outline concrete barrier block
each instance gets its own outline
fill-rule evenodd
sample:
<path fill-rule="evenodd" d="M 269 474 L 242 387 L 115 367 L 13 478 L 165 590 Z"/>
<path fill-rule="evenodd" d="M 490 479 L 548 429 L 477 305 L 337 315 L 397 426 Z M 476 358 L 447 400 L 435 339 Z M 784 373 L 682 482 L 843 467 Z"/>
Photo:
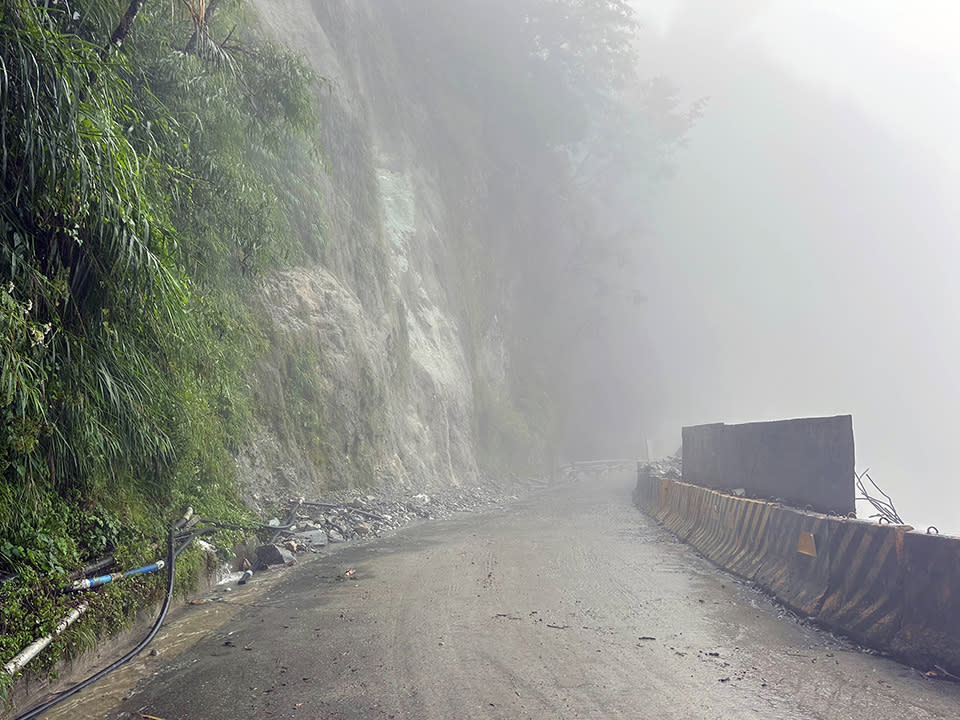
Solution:
<path fill-rule="evenodd" d="M 774 508 L 765 533 L 762 563 L 755 576 L 756 580 L 776 595 L 785 605 L 802 614 L 816 616 L 827 593 L 830 576 L 830 523 L 826 516 L 801 511 L 785 507 Z M 811 544 L 817 549 L 810 553 Z"/>
<path fill-rule="evenodd" d="M 844 633 L 860 642 L 885 649 L 899 627 L 903 613 L 903 598 L 904 580 L 902 560 L 904 529 L 854 520 L 833 519 L 833 531 L 830 537 L 830 550 L 832 562 L 828 592 L 816 617 L 819 622 Z"/>
<path fill-rule="evenodd" d="M 736 499 L 730 496 L 713 493 L 714 515 L 711 525 L 711 532 L 702 551 L 708 558 L 719 565 L 724 566 L 728 544 L 734 540 L 736 523 L 735 519 Z"/>
<path fill-rule="evenodd" d="M 662 504 L 661 490 L 668 481 L 664 478 L 651 474 L 650 469 L 645 466 L 639 475 L 638 485 L 642 487 L 642 492 L 644 500 L 651 513 L 657 512 Z"/>
<path fill-rule="evenodd" d="M 686 484 L 673 482 L 672 489 L 674 501 L 673 508 L 674 516 L 670 527 L 680 539 L 685 540 L 689 535 L 693 525 L 690 519 L 696 515 L 696 499 L 692 491 L 692 487 Z"/>
<path fill-rule="evenodd" d="M 643 464 L 639 464 L 637 472 L 637 483 L 633 493 L 633 500 L 634 504 L 648 514 L 654 515 L 659 508 L 659 495 L 661 484 L 661 479 L 652 477 L 648 468 Z"/>
<path fill-rule="evenodd" d="M 907 532 L 903 537 L 903 614 L 898 632 L 892 639 L 891 650 L 913 664 L 929 667 L 939 664 L 953 674 L 960 674 L 960 538 Z"/>
<path fill-rule="evenodd" d="M 665 481 L 665 487 L 662 496 L 663 501 L 654 516 L 657 521 L 671 529 L 678 516 L 675 505 L 676 499 L 676 493 L 672 481 Z"/>
<path fill-rule="evenodd" d="M 753 581 L 763 561 L 762 547 L 768 522 L 773 513 L 775 506 L 767 502 L 747 499 L 743 499 L 742 503 L 746 509 L 740 530 L 740 539 L 737 551 L 730 560 L 728 568 L 731 572 Z"/>
<path fill-rule="evenodd" d="M 701 488 L 680 483 L 677 487 L 683 498 L 680 509 L 682 515 L 677 534 L 682 539 L 687 540 L 698 525 L 703 509 L 704 496 Z"/>
<path fill-rule="evenodd" d="M 674 506 L 676 496 L 675 483 L 670 480 L 664 479 L 661 489 L 661 500 L 654 516 L 657 521 L 664 524 L 672 517 L 676 515 L 676 510 Z"/>
<path fill-rule="evenodd" d="M 715 508 L 714 500 L 716 493 L 710 490 L 696 486 L 690 486 L 694 495 L 697 499 L 697 513 L 691 526 L 690 531 L 690 536 L 696 531 L 705 527 L 714 516 Z"/>
<path fill-rule="evenodd" d="M 722 568 L 757 582 L 789 607 L 864 644 L 891 653 L 920 668 L 937 665 L 960 676 L 960 538 L 915 533 L 907 526 L 889 526 L 807 512 L 766 501 L 738 497 L 683 482 L 640 474 L 634 500 L 660 522 Z"/>
<path fill-rule="evenodd" d="M 722 505 L 722 513 L 721 524 L 723 531 L 723 536 L 720 544 L 716 552 L 716 562 L 726 568 L 730 568 L 734 558 L 738 555 L 743 539 L 743 527 L 749 507 L 742 498 L 731 496 L 726 496 Z"/>
<path fill-rule="evenodd" d="M 718 530 L 718 526 L 720 519 L 720 496 L 716 492 L 704 490 L 701 503 L 699 522 L 692 530 L 688 538 L 689 543 L 702 553 L 710 557 L 710 551 L 714 543 Z"/>
<path fill-rule="evenodd" d="M 667 527 L 679 535 L 686 520 L 683 510 L 684 498 L 684 488 L 671 481 L 669 508 L 666 523 Z"/>
<path fill-rule="evenodd" d="M 735 425 L 714 424 L 682 428 L 683 481 L 715 489 L 743 488 L 752 496 L 786 501 L 797 507 L 810 506 L 818 511 L 845 514 L 854 510 L 854 441 L 851 416 L 809 418 Z"/>

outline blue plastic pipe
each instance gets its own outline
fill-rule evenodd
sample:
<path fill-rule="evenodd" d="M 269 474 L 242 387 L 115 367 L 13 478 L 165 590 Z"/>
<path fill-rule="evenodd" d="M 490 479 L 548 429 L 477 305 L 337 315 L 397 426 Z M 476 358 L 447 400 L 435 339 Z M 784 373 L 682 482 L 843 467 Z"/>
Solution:
<path fill-rule="evenodd" d="M 68 585 L 65 589 L 69 591 L 74 591 L 88 589 L 109 583 L 120 579 L 153 572 L 164 568 L 166 564 L 164 560 L 158 560 L 157 562 L 141 567 L 123 572 L 77 580 Z"/>

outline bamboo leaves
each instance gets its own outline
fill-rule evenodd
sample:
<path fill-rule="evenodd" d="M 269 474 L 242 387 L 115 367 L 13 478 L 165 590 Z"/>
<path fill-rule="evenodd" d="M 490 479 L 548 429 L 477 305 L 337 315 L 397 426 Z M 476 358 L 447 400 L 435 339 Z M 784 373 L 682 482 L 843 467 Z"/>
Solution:
<path fill-rule="evenodd" d="M 282 255 L 286 224 L 278 186 L 291 172 L 280 153 L 291 151 L 314 123 L 313 77 L 298 60 L 244 30 L 228 33 L 232 45 L 249 51 L 227 71 L 198 44 L 195 54 L 178 50 L 193 31 L 205 32 L 216 2 L 192 3 L 190 13 L 170 17 L 168 4 L 133 2 L 136 31 L 129 24 L 117 52 L 102 51 L 117 23 L 117 4 L 108 0 L 78 0 L 70 5 L 8 0 L 0 5 L 0 413 L 6 422 L 0 436 L 0 474 L 34 502 L 15 510 L 0 503 L 0 541 L 10 528 L 3 515 L 39 527 L 47 510 L 52 498 L 81 497 L 131 513 L 195 490 L 204 497 L 231 497 L 233 467 L 227 449 L 238 447 L 251 417 L 249 390 L 242 375 L 261 342 L 241 300 L 246 280 Z M 0 556 L 0 573 L 15 560 Z M 15 562 L 31 562 L 26 551 Z"/>

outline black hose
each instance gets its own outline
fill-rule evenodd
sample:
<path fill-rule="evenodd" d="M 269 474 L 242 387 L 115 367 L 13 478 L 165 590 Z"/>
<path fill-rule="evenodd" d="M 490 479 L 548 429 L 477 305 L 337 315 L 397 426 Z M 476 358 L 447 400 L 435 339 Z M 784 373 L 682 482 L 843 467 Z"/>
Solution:
<path fill-rule="evenodd" d="M 91 685 L 130 661 L 141 652 L 154 638 L 162 625 L 171 604 L 174 586 L 174 567 L 176 558 L 192 540 L 192 536 L 178 548 L 175 547 L 175 532 L 181 528 L 186 522 L 186 518 L 180 518 L 170 527 L 168 538 L 168 575 L 166 595 L 159 615 L 147 636 L 134 648 L 116 661 L 50 700 L 13 719 L 16 720 L 30 720 L 44 713 L 81 690 Z"/>
<path fill-rule="evenodd" d="M 256 532 L 274 532 L 278 530 L 290 530 L 296 523 L 290 523 L 286 525 L 280 525 L 276 526 L 270 525 L 243 525 L 226 523 L 207 518 L 201 518 L 198 523 L 211 525 L 217 528 L 233 530 Z"/>
<path fill-rule="evenodd" d="M 81 570 L 70 573 L 69 578 L 71 580 L 76 580 L 90 575 L 113 565 L 115 561 L 112 555 L 110 555 L 96 562 L 86 565 Z"/>
<path fill-rule="evenodd" d="M 280 528 L 290 528 L 295 521 L 297 512 L 304 502 L 302 498 L 297 501 L 291 502 L 291 506 L 282 523 L 271 536 L 269 543 L 275 543 L 282 533 L 283 532 Z"/>
<path fill-rule="evenodd" d="M 179 544 L 174 553 L 175 557 L 179 556 L 192 542 L 193 540 L 202 536 L 211 534 L 215 532 L 217 528 L 207 528 L 184 535 L 179 535 L 175 538 L 175 542 Z"/>

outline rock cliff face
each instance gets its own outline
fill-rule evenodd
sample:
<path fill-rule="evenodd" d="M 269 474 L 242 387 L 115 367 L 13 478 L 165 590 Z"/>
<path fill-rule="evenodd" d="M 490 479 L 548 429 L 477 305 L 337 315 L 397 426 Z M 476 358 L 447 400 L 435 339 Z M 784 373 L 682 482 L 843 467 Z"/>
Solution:
<path fill-rule="evenodd" d="M 496 317 L 496 298 L 486 297 L 481 304 L 461 291 L 471 274 L 463 252 L 478 221 L 475 202 L 486 193 L 480 148 L 470 148 L 470 118 L 462 117 L 464 145 L 451 154 L 431 129 L 431 109 L 417 101 L 416 78 L 406 77 L 396 58 L 394 43 L 409 41 L 392 32 L 390 12 L 403 12 L 399 4 L 365 0 L 333 2 L 298 0 L 257 0 L 254 4 L 276 38 L 306 55 L 311 65 L 328 81 L 321 98 L 324 157 L 305 173 L 304 182 L 321 183 L 325 206 L 311 210 L 321 241 L 314 250 L 315 261 L 268 277 L 253 305 L 271 345 L 251 379 L 258 403 L 259 428 L 255 442 L 236 459 L 247 502 L 255 507 L 294 495 L 314 496 L 332 489 L 384 485 L 416 488 L 476 482 L 479 471 L 474 383 L 501 393 L 507 378 L 507 353 Z M 454 102 L 445 111 L 458 112 Z"/>

